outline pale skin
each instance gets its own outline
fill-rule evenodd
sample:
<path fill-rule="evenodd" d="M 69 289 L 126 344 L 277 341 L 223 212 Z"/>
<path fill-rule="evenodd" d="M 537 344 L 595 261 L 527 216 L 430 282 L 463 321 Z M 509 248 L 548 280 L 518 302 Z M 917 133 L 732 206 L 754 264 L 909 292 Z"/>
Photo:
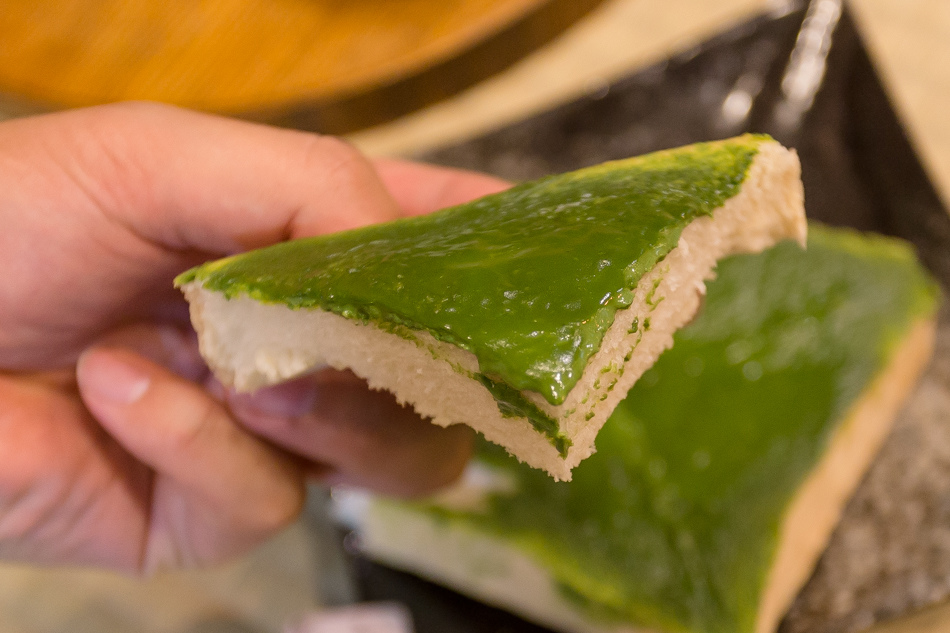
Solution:
<path fill-rule="evenodd" d="M 216 563 L 252 548 L 292 521 L 301 509 L 307 478 L 360 486 L 398 495 L 423 495 L 455 479 L 471 451 L 471 435 L 461 427 L 438 428 L 397 405 L 389 395 L 371 392 L 351 374 L 328 371 L 251 396 L 232 394 L 211 378 L 197 353 L 184 302 L 170 282 L 176 274 L 201 261 L 281 241 L 428 212 L 505 188 L 505 183 L 482 175 L 399 161 L 370 161 L 340 140 L 224 119 L 151 104 L 122 104 L 0 123 L 0 340 L 0 559 L 47 564 L 94 565 L 142 575 L 160 568 Z"/>

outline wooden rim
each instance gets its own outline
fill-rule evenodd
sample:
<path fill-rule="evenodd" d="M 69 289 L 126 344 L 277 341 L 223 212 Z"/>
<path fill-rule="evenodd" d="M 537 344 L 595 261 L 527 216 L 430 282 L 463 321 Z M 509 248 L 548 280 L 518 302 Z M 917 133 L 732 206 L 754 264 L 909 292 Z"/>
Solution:
<path fill-rule="evenodd" d="M 288 127 L 337 134 L 343 134 L 386 122 L 451 96 L 509 67 L 528 54 L 552 40 L 593 9 L 604 0 L 553 0 L 455 57 L 436 64 L 417 73 L 366 92 L 356 92 L 331 99 L 304 100 L 281 108 L 244 113 L 245 117 Z"/>
<path fill-rule="evenodd" d="M 371 62 L 382 57 L 386 45 L 376 52 L 350 44 L 349 49 L 369 51 L 365 60 L 341 57 L 343 66 L 337 75 L 333 65 L 310 77 L 318 56 L 311 49 L 296 71 L 296 76 L 279 88 L 267 75 L 280 70 L 277 61 L 260 75 L 254 88 L 222 79 L 222 93 L 230 93 L 217 98 L 213 92 L 202 95 L 200 81 L 192 88 L 187 87 L 211 67 L 212 61 L 197 59 L 201 71 L 186 70 L 175 89 L 167 88 L 176 81 L 175 71 L 187 57 L 152 64 L 147 72 L 128 60 L 124 72 L 128 79 L 113 90 L 96 88 L 96 81 L 102 83 L 102 72 L 90 62 L 110 53 L 121 52 L 122 46 L 102 47 L 79 63 L 79 69 L 92 69 L 99 77 L 86 86 L 57 89 L 55 74 L 71 67 L 68 59 L 46 77 L 31 78 L 22 71 L 12 71 L 3 81 L 6 94 L 0 94 L 0 107 L 18 114 L 46 111 L 126 99 L 155 99 L 179 105 L 266 122 L 338 135 L 382 123 L 443 99 L 501 71 L 563 32 L 603 0 L 522 0 L 503 7 L 466 3 L 470 11 L 484 11 L 484 19 L 476 26 L 461 24 L 457 15 L 443 31 L 423 34 L 417 51 L 406 45 L 402 58 L 377 69 Z M 81 50 L 86 33 L 78 25 L 74 34 L 60 22 L 48 41 L 59 45 L 59 39 L 69 40 Z M 234 50 L 235 35 L 214 63 L 224 68 L 237 63 L 228 52 Z M 138 36 L 142 24 L 140 15 L 125 31 L 123 45 Z M 31 54 L 38 69 L 43 63 L 57 64 L 50 53 L 44 63 L 39 46 Z M 360 24 L 350 20 L 340 31 L 342 38 L 359 32 Z M 24 32 L 22 14 L 6 26 L 11 33 Z M 409 17 L 396 13 L 392 23 L 403 27 L 416 25 Z M 159 84 L 155 89 L 146 88 L 138 74 L 155 76 Z M 17 63 L 17 53 L 11 52 L 0 63 Z M 373 25 L 377 32 L 391 27 L 383 20 Z M 351 77 L 344 70 L 366 63 Z M 447 18 L 439 17 L 429 21 L 445 26 Z M 113 58 L 105 57 L 102 64 L 109 66 Z M 156 67 L 170 72 L 164 78 Z M 65 3 L 75 9 L 81 2 Z M 295 41 L 299 41 L 302 30 L 298 30 Z M 325 73 L 329 82 L 320 83 Z"/>

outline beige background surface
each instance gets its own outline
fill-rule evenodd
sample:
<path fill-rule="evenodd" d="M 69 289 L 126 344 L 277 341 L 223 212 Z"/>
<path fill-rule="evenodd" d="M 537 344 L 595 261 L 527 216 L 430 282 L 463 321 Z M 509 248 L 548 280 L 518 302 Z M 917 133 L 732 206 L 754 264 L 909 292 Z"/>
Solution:
<path fill-rule="evenodd" d="M 164 575 L 142 584 L 99 572 L 41 570 L 15 566 L 0 566 L 0 633 L 123 632 L 188 633 L 237 631 L 278 631 L 285 620 L 317 604 L 319 561 L 306 528 L 299 524 L 255 554 L 218 570 Z M 557 41 L 498 76 L 446 102 L 393 123 L 352 136 L 354 141 L 372 154 L 406 154 L 475 135 L 592 90 L 632 70 L 686 48 L 718 30 L 759 11 L 780 10 L 787 3 L 768 0 L 610 0 Z M 950 0 L 854 0 L 853 7 L 865 37 L 918 147 L 946 199 L 950 199 L 950 52 Z M 950 630 L 950 607 L 939 607 L 903 622 L 882 627 L 875 633 L 933 633 Z"/>

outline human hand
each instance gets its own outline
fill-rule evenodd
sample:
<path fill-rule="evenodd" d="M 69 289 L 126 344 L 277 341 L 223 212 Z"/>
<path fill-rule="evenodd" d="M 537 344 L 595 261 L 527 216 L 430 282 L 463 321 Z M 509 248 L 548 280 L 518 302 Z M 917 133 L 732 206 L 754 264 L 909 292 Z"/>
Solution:
<path fill-rule="evenodd" d="M 420 494 L 456 477 L 470 450 L 470 434 L 459 426 L 441 430 L 399 407 L 387 394 L 371 393 L 349 374 L 329 371 L 249 397 L 205 390 L 209 380 L 187 323 L 186 306 L 170 282 L 177 273 L 201 261 L 280 241 L 426 212 L 503 188 L 505 184 L 484 176 L 397 161 L 370 162 L 337 139 L 248 124 L 150 104 L 123 104 L 0 123 L 0 262 L 5 275 L 0 287 L 0 558 L 52 563 L 91 564 L 133 572 L 214 562 L 250 548 L 293 519 L 301 506 L 306 476 L 362 485 L 397 494 Z"/>

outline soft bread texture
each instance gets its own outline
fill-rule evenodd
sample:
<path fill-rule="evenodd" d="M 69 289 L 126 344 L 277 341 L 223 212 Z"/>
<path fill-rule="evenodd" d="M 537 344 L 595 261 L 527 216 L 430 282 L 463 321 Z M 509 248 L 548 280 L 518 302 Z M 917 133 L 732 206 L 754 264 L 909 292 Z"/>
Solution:
<path fill-rule="evenodd" d="M 358 530 L 360 549 L 372 558 L 430 579 L 554 629 L 571 633 L 656 633 L 647 629 L 624 625 L 612 626 L 593 620 L 566 600 L 549 573 L 528 555 L 504 541 L 462 525 L 446 522 L 398 504 L 372 500 L 363 493 L 335 492 L 341 520 Z M 896 414 L 927 364 L 933 349 L 936 325 L 931 318 L 914 323 L 888 363 L 852 405 L 820 459 L 787 506 L 779 532 L 780 538 L 759 604 L 755 633 L 773 633 L 787 609 L 813 570 L 849 498 L 890 430 Z M 475 464 L 456 488 L 442 493 L 435 503 L 467 508 L 477 507 L 488 492 L 505 489 L 508 483 Z"/>
<path fill-rule="evenodd" d="M 771 140 L 761 143 L 739 192 L 710 215 L 693 221 L 682 232 L 677 246 L 638 283 L 633 304 L 617 313 L 599 348 L 562 405 L 551 405 L 539 394 L 527 391 L 522 394 L 555 421 L 572 446 L 563 458 L 548 438 L 534 428 L 529 419 L 503 415 L 489 390 L 474 378 L 479 366 L 474 354 L 420 331 L 389 332 L 370 323 L 359 323 L 320 309 L 294 310 L 282 305 L 260 303 L 246 297 L 228 299 L 193 280 L 182 288 L 191 306 L 192 321 L 198 333 L 202 354 L 221 381 L 245 391 L 287 380 L 322 366 L 349 369 L 369 382 L 371 388 L 388 390 L 440 426 L 464 422 L 524 462 L 547 471 L 557 480 L 570 480 L 572 468 L 593 453 L 597 432 L 642 373 L 672 344 L 674 332 L 693 319 L 718 260 L 731 254 L 760 251 L 786 238 L 804 243 L 806 230 L 798 156 Z"/>

